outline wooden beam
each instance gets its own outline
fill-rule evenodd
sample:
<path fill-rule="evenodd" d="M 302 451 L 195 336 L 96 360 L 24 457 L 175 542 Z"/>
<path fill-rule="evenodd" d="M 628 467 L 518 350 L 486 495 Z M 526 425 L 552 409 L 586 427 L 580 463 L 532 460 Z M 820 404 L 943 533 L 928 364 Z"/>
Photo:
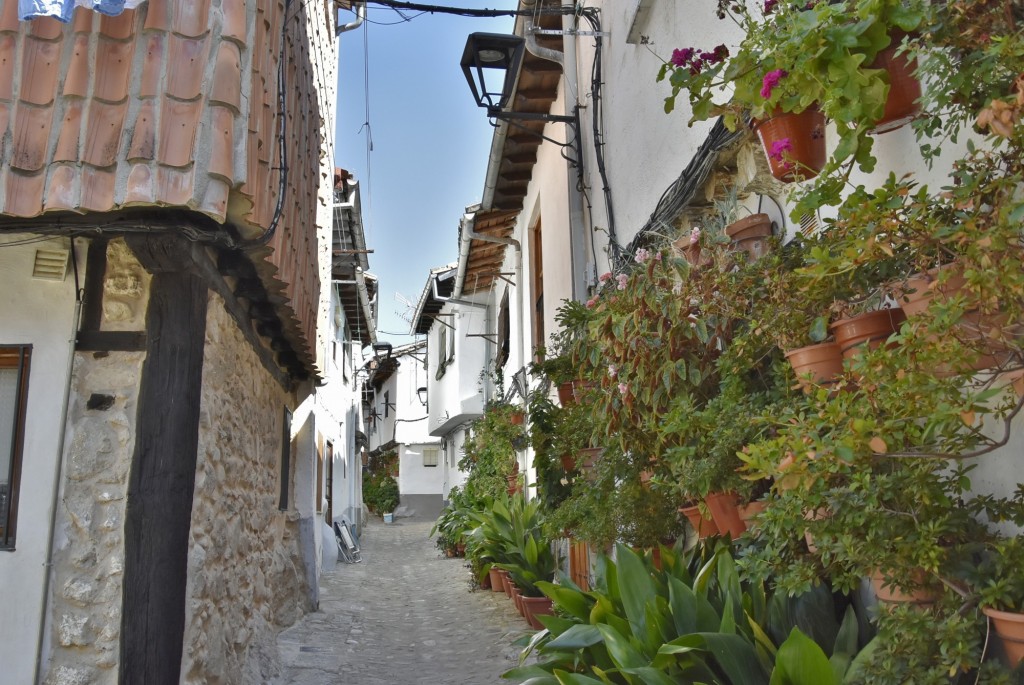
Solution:
<path fill-rule="evenodd" d="M 102 319 L 102 308 L 104 287 L 107 264 L 107 252 L 108 240 L 104 238 L 95 238 L 89 244 L 87 254 L 82 313 L 80 328 L 87 331 L 99 331 Z"/>
<path fill-rule="evenodd" d="M 77 333 L 75 351 L 142 351 L 146 349 L 147 337 L 145 331 L 102 331 L 82 330 Z"/>
<path fill-rule="evenodd" d="M 185 626 L 187 564 L 197 458 L 200 405 L 208 293 L 206 283 L 182 257 L 188 253 L 184 238 L 168 237 L 129 238 L 129 243 L 147 269 L 153 272 L 146 320 L 147 334 L 146 356 L 142 369 L 138 402 L 135 442 L 128 484 L 124 532 L 124 565 L 119 684 L 175 685 L 179 684 Z"/>

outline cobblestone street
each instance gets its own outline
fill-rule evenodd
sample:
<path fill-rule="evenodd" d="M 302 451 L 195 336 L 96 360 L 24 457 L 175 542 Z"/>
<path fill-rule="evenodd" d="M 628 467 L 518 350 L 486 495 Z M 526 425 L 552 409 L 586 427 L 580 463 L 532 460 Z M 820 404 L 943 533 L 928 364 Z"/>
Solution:
<path fill-rule="evenodd" d="M 444 559 L 427 535 L 433 522 L 402 518 L 390 526 L 372 518 L 360 541 L 363 563 L 351 565 L 341 563 L 322 580 L 320 609 L 281 634 L 278 641 L 283 672 L 277 685 L 325 685 L 337 683 L 356 685 L 479 685 L 502 682 L 499 675 L 516 663 L 518 651 L 511 643 L 527 631 L 527 625 L 504 594 L 469 589 L 468 571 L 462 559 Z"/>

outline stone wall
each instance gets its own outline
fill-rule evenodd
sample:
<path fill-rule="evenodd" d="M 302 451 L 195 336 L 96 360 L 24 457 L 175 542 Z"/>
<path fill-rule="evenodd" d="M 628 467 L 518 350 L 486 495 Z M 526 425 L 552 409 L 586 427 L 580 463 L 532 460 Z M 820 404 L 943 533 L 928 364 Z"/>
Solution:
<path fill-rule="evenodd" d="M 123 529 L 127 483 L 134 444 L 138 383 L 145 354 L 140 352 L 88 352 L 75 355 L 73 390 L 69 408 L 63 489 L 57 515 L 53 564 L 52 606 L 48 636 L 52 650 L 45 683 L 56 685 L 104 685 L 117 683 L 123 571 Z M 102 328 L 110 330 L 144 330 L 150 277 L 120 239 L 109 244 Z"/>
<path fill-rule="evenodd" d="M 207 324 L 200 426 L 200 441 L 190 543 L 187 617 L 181 682 L 194 683 L 263 683 L 277 672 L 276 633 L 310 609 L 309 590 L 299 548 L 298 516 L 293 507 L 283 513 L 278 506 L 283 409 L 295 407 L 295 401 L 265 370 L 217 295 L 211 294 Z"/>

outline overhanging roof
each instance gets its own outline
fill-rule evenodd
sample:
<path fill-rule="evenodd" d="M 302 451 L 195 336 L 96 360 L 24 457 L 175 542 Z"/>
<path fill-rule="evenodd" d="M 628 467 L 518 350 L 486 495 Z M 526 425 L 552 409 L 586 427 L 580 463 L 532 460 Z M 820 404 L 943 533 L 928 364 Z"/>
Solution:
<path fill-rule="evenodd" d="M 495 281 L 502 276 L 501 269 L 508 245 L 472 238 L 467 234 L 460 234 L 460 244 L 469 240 L 468 249 L 462 250 L 466 264 L 460 264 L 462 275 L 462 283 L 455 289 L 464 295 L 489 290 Z M 520 210 L 490 210 L 476 212 L 466 225 L 471 226 L 474 233 L 503 239 L 511 237 Z"/>
<path fill-rule="evenodd" d="M 429 332 L 436 316 L 443 307 L 445 299 L 452 296 L 454 289 L 456 270 L 456 264 L 451 264 L 438 268 L 432 269 L 421 294 L 412 319 L 411 333 L 423 335 Z M 435 281 L 437 292 L 438 298 L 434 293 L 434 287 Z"/>

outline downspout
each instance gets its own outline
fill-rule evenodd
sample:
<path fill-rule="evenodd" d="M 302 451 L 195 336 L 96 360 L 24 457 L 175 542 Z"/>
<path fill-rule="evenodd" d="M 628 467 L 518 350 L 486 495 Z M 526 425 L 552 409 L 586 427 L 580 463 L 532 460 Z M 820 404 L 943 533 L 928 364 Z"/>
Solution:
<path fill-rule="evenodd" d="M 50 588 L 52 579 L 53 551 L 59 497 L 64 461 L 63 455 L 72 382 L 75 349 L 82 308 L 82 290 L 78 287 L 77 270 L 76 266 L 76 299 L 72 322 L 66 371 L 66 380 L 59 424 L 60 430 L 56 455 L 56 466 L 51 491 L 51 501 L 46 558 L 43 571 L 43 588 L 40 606 L 40 621 L 37 642 L 37 650 L 32 683 L 39 683 L 42 666 Z M 74 250 L 74 239 L 72 239 L 71 258 L 77 262 Z"/>
<path fill-rule="evenodd" d="M 361 2 L 356 9 L 356 18 L 353 22 L 337 27 L 336 32 L 336 37 L 340 36 L 342 33 L 354 30 L 362 25 L 365 19 L 366 11 L 365 2 Z"/>
<path fill-rule="evenodd" d="M 577 156 L 577 174 L 567 173 L 573 296 L 576 301 L 583 302 L 586 298 L 587 269 L 585 223 L 582 193 L 580 186 L 584 156 L 582 136 L 582 127 L 577 123 L 575 133 L 577 137 L 575 144 Z M 569 97 L 577 98 L 578 84 L 575 26 L 577 20 L 575 14 L 569 13 L 563 16 L 563 29 L 565 34 L 563 38 L 563 72 L 565 80 L 566 113 L 579 113 L 579 100 L 568 102 Z M 574 9 L 576 3 L 572 0 L 562 0 L 562 8 Z"/>

